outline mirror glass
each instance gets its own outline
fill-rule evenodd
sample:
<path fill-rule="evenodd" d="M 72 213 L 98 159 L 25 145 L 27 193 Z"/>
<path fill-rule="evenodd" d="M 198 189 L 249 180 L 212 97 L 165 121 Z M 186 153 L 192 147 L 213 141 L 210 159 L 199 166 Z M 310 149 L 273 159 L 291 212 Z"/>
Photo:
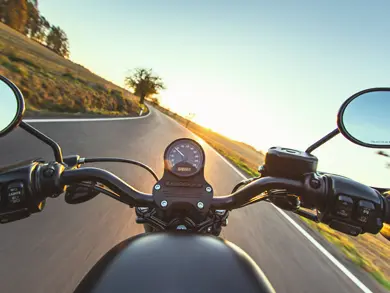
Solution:
<path fill-rule="evenodd" d="M 382 90 L 377 90 L 367 91 L 355 97 L 342 107 L 339 118 L 339 129 L 347 138 L 358 144 L 369 147 L 386 148 L 390 147 L 390 89 L 384 89 Z"/>
<path fill-rule="evenodd" d="M 4 80 L 0 78 L 0 137 L 6 134 L 18 125 L 20 121 L 23 114 L 23 110 L 24 105 L 22 96 L 18 91 L 14 91 L 11 84 Z"/>

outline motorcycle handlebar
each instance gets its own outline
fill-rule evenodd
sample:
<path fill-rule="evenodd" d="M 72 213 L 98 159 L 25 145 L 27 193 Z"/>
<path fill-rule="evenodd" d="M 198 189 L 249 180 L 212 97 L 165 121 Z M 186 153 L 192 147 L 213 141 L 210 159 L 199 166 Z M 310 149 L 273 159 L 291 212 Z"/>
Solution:
<path fill-rule="evenodd" d="M 259 201 L 263 192 L 273 190 L 286 190 L 286 193 L 299 195 L 307 205 L 314 207 L 318 210 L 327 212 L 322 215 L 320 220 L 346 233 L 353 235 L 356 225 L 360 225 L 365 232 L 378 233 L 381 227 L 375 217 L 385 222 L 390 222 L 390 200 L 384 198 L 376 191 L 366 186 L 344 177 L 323 175 L 317 177 L 314 173 L 305 175 L 304 180 L 297 180 L 274 177 L 264 177 L 256 180 L 232 194 L 213 198 L 210 205 L 211 209 L 217 209 L 232 210 Z M 83 168 L 72 170 L 64 170 L 60 177 L 60 185 L 71 185 L 81 181 L 93 181 L 103 183 L 120 197 L 119 200 L 132 206 L 157 207 L 153 195 L 140 192 L 110 172 L 96 168 Z M 362 217 L 366 208 L 370 209 L 371 216 L 366 220 L 359 218 L 359 212 Z M 350 205 L 349 210 L 344 209 L 346 205 Z M 345 196 L 350 193 L 351 197 Z M 347 215 L 348 219 L 342 218 Z M 340 226 L 345 222 L 345 226 Z"/>
<path fill-rule="evenodd" d="M 102 183 L 118 195 L 121 201 L 133 206 L 152 207 L 156 205 L 152 194 L 143 193 L 137 190 L 115 175 L 108 171 L 102 169 L 89 167 L 90 168 L 83 168 L 63 171 L 60 177 L 60 185 L 71 185 L 83 181 L 92 181 Z M 232 194 L 213 198 L 211 204 L 211 209 L 221 209 L 232 210 L 243 206 L 256 200 L 256 196 L 270 189 L 285 189 L 292 193 L 302 193 L 304 188 L 304 183 L 296 180 L 272 177 L 264 177 L 256 180 Z"/>
<path fill-rule="evenodd" d="M 385 198 L 376 190 L 347 178 L 334 175 L 319 175 L 315 173 L 308 173 L 299 179 L 291 179 L 276 177 L 263 177 L 255 180 L 234 193 L 227 195 L 210 199 L 209 207 L 213 210 L 221 209 L 228 210 L 239 208 L 258 201 L 264 198 L 261 194 L 266 191 L 270 191 L 270 198 L 272 202 L 280 197 L 273 195 L 279 191 L 283 193 L 299 195 L 303 207 L 316 208 L 319 212 L 319 220 L 333 228 L 354 236 L 360 233 L 368 232 L 375 234 L 379 232 L 383 222 L 390 223 L 390 198 Z M 112 173 L 102 169 L 96 168 L 65 169 L 64 165 L 53 162 L 48 164 L 35 161 L 25 166 L 17 167 L 4 173 L 0 177 L 0 184 L 7 191 L 5 201 L 9 202 L 0 211 L 0 223 L 14 221 L 27 217 L 32 213 L 42 211 L 42 204 L 47 197 L 56 197 L 65 190 L 65 186 L 69 186 L 86 181 L 98 182 L 103 184 L 113 191 L 120 201 L 132 207 L 138 206 L 143 207 L 157 207 L 158 204 L 152 194 L 140 192 Z"/>

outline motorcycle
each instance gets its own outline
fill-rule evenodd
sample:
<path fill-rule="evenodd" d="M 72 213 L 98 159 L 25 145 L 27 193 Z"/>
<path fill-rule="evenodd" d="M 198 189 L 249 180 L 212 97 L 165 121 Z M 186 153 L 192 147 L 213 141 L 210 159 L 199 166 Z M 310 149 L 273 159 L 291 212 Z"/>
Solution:
<path fill-rule="evenodd" d="M 318 158 L 312 154 L 313 151 L 340 133 L 353 143 L 370 148 L 390 148 L 388 109 L 390 104 L 390 88 L 378 88 L 368 89 L 355 94 L 344 102 L 337 115 L 337 128 L 304 151 L 281 147 L 272 147 L 267 152 L 264 165 L 259 168 L 260 176 L 247 179 L 235 186 L 231 194 L 223 196 L 214 196 L 214 190 L 204 177 L 205 153 L 201 145 L 192 139 L 184 138 L 172 142 L 164 152 L 164 174 L 160 179 L 152 169 L 140 162 L 119 158 L 83 158 L 78 155 L 63 157 L 60 146 L 50 138 L 22 120 L 25 108 L 23 96 L 18 87 L 5 77 L 0 76 L 0 136 L 4 136 L 19 126 L 52 148 L 55 160 L 47 162 L 42 160 L 31 160 L 0 168 L 0 223 L 4 224 L 23 219 L 43 211 L 47 198 L 56 198 L 65 193 L 65 201 L 70 204 L 79 204 L 90 200 L 102 193 L 135 209 L 137 217 L 136 222 L 145 226 L 145 233 L 130 238 L 120 243 L 103 256 L 78 285 L 75 292 L 178 292 L 275 292 L 271 284 L 256 263 L 242 250 L 232 243 L 218 237 L 223 227 L 227 225 L 229 212 L 261 201 L 267 202 L 317 222 L 322 222 L 334 229 L 353 236 L 365 233 L 378 234 L 385 223 L 390 223 L 390 199 L 381 194 L 389 189 L 370 187 L 343 176 L 317 171 Z M 133 164 L 145 169 L 157 180 L 150 194 L 141 192 L 108 171 L 82 165 L 99 162 L 117 162 Z M 147 272 L 149 281 L 143 281 Z"/>

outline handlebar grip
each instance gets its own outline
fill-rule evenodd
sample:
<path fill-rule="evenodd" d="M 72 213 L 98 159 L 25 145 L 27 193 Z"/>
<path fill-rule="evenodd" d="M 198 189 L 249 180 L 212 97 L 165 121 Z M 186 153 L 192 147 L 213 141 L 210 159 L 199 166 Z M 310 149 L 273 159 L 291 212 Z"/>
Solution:
<path fill-rule="evenodd" d="M 384 222 L 388 224 L 390 224 L 390 196 L 386 196 L 388 197 L 385 197 L 385 215 Z"/>

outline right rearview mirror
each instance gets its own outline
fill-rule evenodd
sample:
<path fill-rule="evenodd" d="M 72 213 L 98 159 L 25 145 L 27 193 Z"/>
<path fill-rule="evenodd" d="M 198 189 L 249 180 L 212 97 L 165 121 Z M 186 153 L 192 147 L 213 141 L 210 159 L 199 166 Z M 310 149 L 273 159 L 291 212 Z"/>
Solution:
<path fill-rule="evenodd" d="M 5 135 L 17 127 L 22 120 L 25 108 L 24 100 L 22 95 L 18 88 L 10 81 L 6 78 L 0 75 L 0 137 Z"/>
<path fill-rule="evenodd" d="M 355 143 L 366 147 L 375 148 L 390 148 L 390 88 L 375 88 L 362 91 L 349 98 L 341 107 L 338 116 L 338 127 L 340 131 L 346 138 Z"/>

